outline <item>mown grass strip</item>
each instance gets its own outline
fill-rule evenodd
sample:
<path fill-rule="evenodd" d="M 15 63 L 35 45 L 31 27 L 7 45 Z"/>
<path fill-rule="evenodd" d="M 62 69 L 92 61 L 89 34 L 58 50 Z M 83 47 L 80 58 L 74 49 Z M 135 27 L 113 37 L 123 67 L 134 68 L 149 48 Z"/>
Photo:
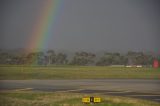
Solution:
<path fill-rule="evenodd" d="M 94 66 L 65 66 L 43 67 L 32 67 L 26 66 L 22 67 L 18 66 L 10 67 L 6 66 L 8 67 L 0 67 L 0 78 L 1 80 L 8 79 L 12 80 L 13 79 L 91 79 L 110 78 L 129 78 L 138 79 L 136 78 L 143 79 L 160 79 L 160 69 L 148 68 L 135 68 L 117 67 L 112 67 Z"/>
<path fill-rule="evenodd" d="M 87 96 L 95 96 L 100 97 L 102 98 L 102 102 L 100 103 L 91 104 L 87 104 L 87 106 L 159 106 L 160 104 L 160 103 L 149 101 L 132 98 L 125 97 L 109 96 L 98 94 L 89 94 L 71 93 L 61 93 L 41 92 L 22 91 L 16 91 L 18 92 L 0 92 L 0 106 L 86 106 L 86 104 L 82 103 L 81 98 Z"/>

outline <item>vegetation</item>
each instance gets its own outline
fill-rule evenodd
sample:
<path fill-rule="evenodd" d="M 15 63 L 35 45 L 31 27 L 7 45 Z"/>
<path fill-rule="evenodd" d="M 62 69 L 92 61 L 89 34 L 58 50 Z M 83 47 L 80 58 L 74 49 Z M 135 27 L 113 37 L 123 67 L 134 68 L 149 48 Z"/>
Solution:
<path fill-rule="evenodd" d="M 3 79 L 89 79 L 108 78 L 143 78 L 152 79 L 156 79 L 160 78 L 160 71 L 157 67 L 157 69 L 151 68 L 134 68 L 120 67 L 116 67 L 98 66 L 52 66 L 48 67 L 32 66 L 21 66 L 13 65 L 15 66 L 8 65 L 6 66 L 0 66 L 0 77 L 1 81 Z"/>
<path fill-rule="evenodd" d="M 83 52 L 77 52 L 73 55 L 69 57 L 68 54 L 60 52 L 57 53 L 53 50 L 49 50 L 46 52 L 39 52 L 25 53 L 15 52 L 17 53 L 9 52 L 1 50 L 0 53 L 0 64 L 7 65 L 5 64 L 12 65 L 24 65 L 28 64 L 35 65 L 46 65 L 69 65 L 67 64 L 74 65 L 79 65 L 83 66 L 92 65 L 104 66 L 115 65 L 143 65 L 148 66 L 152 65 L 152 62 L 154 58 L 158 58 L 158 56 L 156 57 L 153 55 L 141 52 L 131 52 L 131 51 L 125 54 L 115 53 L 109 53 L 107 52 L 100 56 L 98 54 L 90 53 L 92 52 L 87 52 L 81 51 Z"/>
<path fill-rule="evenodd" d="M 107 96 L 99 94 L 95 94 L 89 95 L 89 94 L 71 93 L 64 93 L 58 92 L 60 93 L 50 92 L 37 92 L 23 91 L 19 91 L 15 92 L 11 91 L 9 92 L 1 92 L 0 95 L 0 106 L 84 106 L 87 104 L 82 103 L 81 99 L 83 98 L 81 97 L 89 97 L 91 96 L 100 97 L 102 98 L 102 102 L 101 103 L 93 104 L 89 104 L 86 106 L 159 106 L 160 104 L 155 102 L 144 100 L 137 99 L 124 97 L 110 96 L 107 95 Z"/>
<path fill-rule="evenodd" d="M 81 53 L 76 52 L 75 55 L 72 60 L 70 64 L 75 65 L 89 65 L 90 63 L 90 65 L 94 63 L 94 57 L 95 59 L 96 55 L 92 53 L 83 52 L 79 52 Z"/>

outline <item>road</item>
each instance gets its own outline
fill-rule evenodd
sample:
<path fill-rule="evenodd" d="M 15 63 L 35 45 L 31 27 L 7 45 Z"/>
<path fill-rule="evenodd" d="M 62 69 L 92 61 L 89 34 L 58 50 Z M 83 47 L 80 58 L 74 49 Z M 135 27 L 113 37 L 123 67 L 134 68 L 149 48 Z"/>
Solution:
<path fill-rule="evenodd" d="M 56 91 L 66 92 L 70 92 L 89 93 L 99 93 L 107 95 L 109 95 L 124 96 L 138 98 L 146 99 L 160 102 L 160 80 L 156 80 L 140 79 L 84 79 L 80 80 L 0 80 L 0 89 L 1 91 L 6 90 L 24 90 L 41 91 L 58 92 Z"/>

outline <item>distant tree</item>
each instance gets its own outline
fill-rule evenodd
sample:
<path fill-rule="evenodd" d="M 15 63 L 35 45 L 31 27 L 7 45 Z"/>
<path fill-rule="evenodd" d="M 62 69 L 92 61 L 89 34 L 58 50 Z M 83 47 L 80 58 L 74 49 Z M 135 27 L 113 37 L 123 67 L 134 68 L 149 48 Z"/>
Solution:
<path fill-rule="evenodd" d="M 27 64 L 33 64 L 35 60 L 36 56 L 36 54 L 34 53 L 30 53 L 26 56 L 27 60 Z"/>
<path fill-rule="evenodd" d="M 129 64 L 134 65 L 151 65 L 153 60 L 153 56 L 151 55 L 144 54 L 143 52 L 128 52 L 127 55 L 128 61 L 129 59 Z"/>
<path fill-rule="evenodd" d="M 63 53 L 58 53 L 56 56 L 56 64 L 67 64 L 67 55 Z"/>
<path fill-rule="evenodd" d="M 54 51 L 55 50 L 48 50 L 47 53 L 47 57 L 48 63 L 49 65 L 57 63 L 56 62 L 56 55 Z"/>
<path fill-rule="evenodd" d="M 110 65 L 123 65 L 127 64 L 127 58 L 124 58 L 126 57 L 119 54 L 121 53 L 105 53 L 96 64 L 97 65 L 107 66 Z"/>
<path fill-rule="evenodd" d="M 11 62 L 10 55 L 9 54 L 5 52 L 1 52 L 0 55 L 0 64 L 9 64 L 10 60 Z"/>
<path fill-rule="evenodd" d="M 96 55 L 92 53 L 82 52 L 76 52 L 74 57 L 73 58 L 71 62 L 71 64 L 76 65 L 90 65 L 94 63 L 94 59 L 96 56 Z"/>
<path fill-rule="evenodd" d="M 42 52 L 32 52 L 34 53 L 29 53 L 26 58 L 27 59 L 27 63 L 30 64 L 41 65 L 45 63 L 43 63 L 44 61 L 44 53 Z"/>
<path fill-rule="evenodd" d="M 41 65 L 46 64 L 44 65 L 61 64 L 68 64 L 67 55 L 63 53 L 55 53 L 54 50 L 48 50 L 45 55 L 43 52 L 34 52 L 26 54 L 25 55 L 21 53 L 16 52 L 9 52 L 1 50 L 0 51 L 0 64 L 32 64 Z M 153 61 L 155 58 L 159 60 L 160 62 L 160 56 L 158 57 L 142 52 L 137 52 L 129 51 L 127 54 L 123 55 L 122 55 L 119 53 L 111 53 L 107 52 L 101 57 L 99 59 L 96 63 L 96 65 L 108 66 L 109 65 L 147 65 L 152 65 Z M 92 53 L 86 52 L 82 51 L 84 52 L 76 52 L 73 57 L 69 63 L 75 65 L 95 65 L 95 59 L 96 55 Z"/>
<path fill-rule="evenodd" d="M 96 65 L 107 66 L 112 64 L 113 62 L 113 58 L 112 53 L 106 53 L 97 61 Z"/>
<path fill-rule="evenodd" d="M 39 65 L 43 65 L 44 64 L 45 56 L 43 52 L 37 52 L 37 64 Z"/>
<path fill-rule="evenodd" d="M 19 58 L 19 64 L 23 65 L 21 64 L 27 64 L 27 57 L 25 55 L 21 55 Z"/>

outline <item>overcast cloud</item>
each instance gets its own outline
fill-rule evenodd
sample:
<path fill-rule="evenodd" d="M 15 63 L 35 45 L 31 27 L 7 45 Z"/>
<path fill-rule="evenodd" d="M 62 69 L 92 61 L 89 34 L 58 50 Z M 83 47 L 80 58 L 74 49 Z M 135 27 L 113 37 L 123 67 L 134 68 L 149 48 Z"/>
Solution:
<path fill-rule="evenodd" d="M 58 14 L 58 18 L 54 27 L 55 28 L 50 34 L 50 38 L 45 42 L 47 43 L 44 49 L 52 49 L 75 50 L 73 51 L 82 50 L 97 51 L 101 50 L 118 51 L 127 51 L 131 50 L 136 51 L 156 51 L 160 50 L 160 2 L 157 0 L 63 0 L 61 7 Z M 0 47 L 3 48 L 13 49 L 16 48 L 26 48 L 32 32 L 35 21 L 38 15 L 41 11 L 44 5 L 45 0 L 0 0 L 0 23 Z"/>

